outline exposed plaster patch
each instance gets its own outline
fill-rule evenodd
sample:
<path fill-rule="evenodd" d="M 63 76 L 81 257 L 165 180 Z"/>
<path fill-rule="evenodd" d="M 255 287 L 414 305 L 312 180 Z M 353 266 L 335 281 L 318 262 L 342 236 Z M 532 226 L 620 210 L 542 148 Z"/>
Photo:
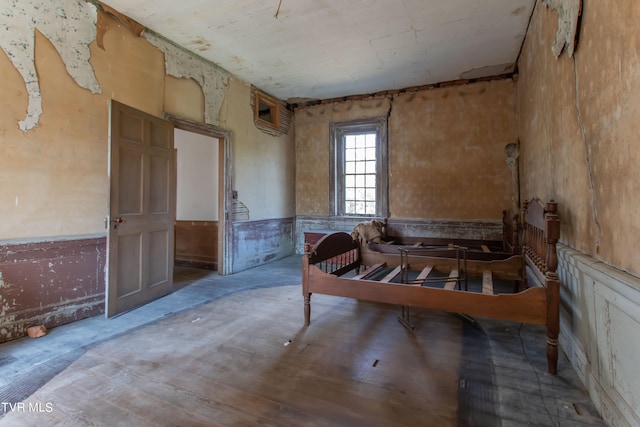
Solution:
<path fill-rule="evenodd" d="M 229 77 L 229 73 L 210 62 L 184 49 L 149 31 L 145 31 L 143 35 L 148 41 L 159 49 L 164 53 L 166 74 L 179 78 L 191 78 L 198 82 L 202 88 L 205 100 L 205 107 L 204 118 L 206 123 L 213 124 L 218 124 L 218 119 L 220 110 L 225 94 L 225 89 L 228 84 Z"/>
<path fill-rule="evenodd" d="M 34 0 L 30 1 L 10 0 L 3 5 L 0 15 L 0 27 L 6 31 L 0 39 L 0 46 L 24 79 L 29 98 L 26 118 L 18 123 L 21 130 L 27 131 L 37 126 L 42 110 L 42 103 L 35 61 L 35 30 L 40 31 L 53 45 L 60 55 L 70 76 L 82 87 L 88 89 L 93 93 L 101 93 L 101 88 L 95 77 L 93 70 L 89 62 L 90 54 L 89 44 L 95 39 L 96 8 L 82 0 L 61 0 L 52 5 L 50 0 Z"/>
<path fill-rule="evenodd" d="M 517 143 L 510 143 L 505 146 L 506 163 L 512 174 L 512 183 L 514 191 L 513 208 L 518 209 L 520 208 L 520 194 L 519 190 L 520 186 L 519 171 L 519 142 Z"/>
<path fill-rule="evenodd" d="M 96 25 L 96 42 L 99 47 L 104 50 L 104 35 L 107 29 L 107 26 L 105 16 L 108 15 L 115 19 L 131 31 L 136 37 L 140 37 L 144 31 L 145 27 L 133 20 L 120 13 L 116 10 L 104 4 L 98 2 L 97 5 L 99 7 Z"/>
<path fill-rule="evenodd" d="M 556 10 L 558 17 L 558 26 L 554 43 L 552 49 L 555 57 L 558 58 L 566 48 L 568 56 L 572 57 L 577 43 L 578 27 L 579 18 L 581 13 L 582 0 L 543 0 L 543 4 L 547 7 Z"/>

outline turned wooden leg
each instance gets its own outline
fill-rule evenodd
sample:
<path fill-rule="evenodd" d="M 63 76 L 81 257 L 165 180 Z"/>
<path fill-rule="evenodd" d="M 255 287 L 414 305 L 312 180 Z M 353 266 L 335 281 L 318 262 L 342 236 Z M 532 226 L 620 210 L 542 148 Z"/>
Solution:
<path fill-rule="evenodd" d="M 311 294 L 308 294 L 304 295 L 304 310 L 305 326 L 308 326 L 310 323 L 310 300 Z"/>
<path fill-rule="evenodd" d="M 547 337 L 547 352 L 548 372 L 553 375 L 557 375 L 558 357 L 558 333 L 553 336 L 554 334 L 549 333 Z"/>

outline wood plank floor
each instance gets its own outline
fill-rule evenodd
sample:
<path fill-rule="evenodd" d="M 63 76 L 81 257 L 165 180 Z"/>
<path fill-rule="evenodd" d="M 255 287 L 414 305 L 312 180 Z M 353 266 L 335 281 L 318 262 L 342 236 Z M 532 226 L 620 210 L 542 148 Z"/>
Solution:
<path fill-rule="evenodd" d="M 321 295 L 312 296 L 311 326 L 303 327 L 303 305 L 299 287 L 291 285 L 237 292 L 168 317 L 93 346 L 24 402 L 24 410 L 12 410 L 0 417 L 0 426 L 356 426 L 563 426 L 603 425 L 565 358 L 561 359 L 559 376 L 547 375 L 543 329 L 535 326 L 481 319 L 474 325 L 452 314 L 425 310 L 413 310 L 414 333 L 406 329 L 395 319 L 399 308 Z"/>

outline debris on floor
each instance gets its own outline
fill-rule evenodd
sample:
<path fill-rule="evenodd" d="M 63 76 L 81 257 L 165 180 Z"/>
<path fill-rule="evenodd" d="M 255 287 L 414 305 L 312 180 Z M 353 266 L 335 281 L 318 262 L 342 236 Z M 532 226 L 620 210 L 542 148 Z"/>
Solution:
<path fill-rule="evenodd" d="M 27 333 L 29 337 L 34 338 L 38 338 L 46 335 L 47 334 L 47 330 L 45 326 L 43 325 L 37 325 L 39 326 L 34 326 L 27 328 Z"/>

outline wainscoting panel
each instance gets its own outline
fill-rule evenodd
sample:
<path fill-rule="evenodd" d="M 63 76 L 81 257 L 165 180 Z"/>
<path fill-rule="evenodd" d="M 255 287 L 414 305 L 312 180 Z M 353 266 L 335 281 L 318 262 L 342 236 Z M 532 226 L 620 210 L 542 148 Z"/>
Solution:
<path fill-rule="evenodd" d="M 607 265 L 566 246 L 558 245 L 560 280 L 563 288 L 560 344 L 590 393 L 591 397 L 608 425 L 623 426 L 640 426 L 640 365 L 637 358 L 640 353 L 640 279 Z"/>
<path fill-rule="evenodd" d="M 104 312 L 106 247 L 106 237 L 91 237 L 89 238 L 74 238 L 24 243 L 8 242 L 0 243 L 0 342 L 12 340 L 26 335 L 27 328 L 39 325 L 49 328 L 99 314 Z"/>
<path fill-rule="evenodd" d="M 217 270 L 218 244 L 218 221 L 176 221 L 175 226 L 175 261 L 177 265 L 183 265 Z"/>
<path fill-rule="evenodd" d="M 289 218 L 274 219 L 253 221 L 242 221 L 233 223 L 233 273 L 264 264 L 270 261 L 286 257 L 294 254 L 294 218 Z"/>

